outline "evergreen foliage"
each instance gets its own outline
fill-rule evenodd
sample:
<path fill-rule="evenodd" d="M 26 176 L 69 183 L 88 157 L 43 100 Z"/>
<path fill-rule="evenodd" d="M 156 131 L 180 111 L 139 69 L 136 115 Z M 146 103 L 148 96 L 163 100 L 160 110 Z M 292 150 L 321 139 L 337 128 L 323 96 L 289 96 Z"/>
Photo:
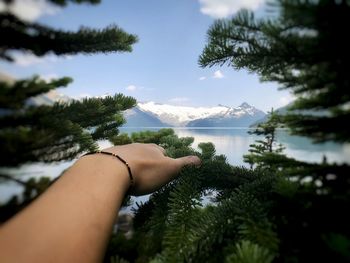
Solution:
<path fill-rule="evenodd" d="M 2 107 L 9 113 L 1 116 L 0 121 L 2 128 L 0 132 L 0 142 L 2 146 L 0 152 L 2 157 L 0 163 L 2 167 L 6 167 L 17 166 L 24 163 L 31 162 L 49 162 L 74 159 L 78 154 L 87 151 L 97 150 L 97 140 L 107 139 L 119 133 L 117 128 L 125 122 L 121 112 L 135 105 L 135 99 L 120 94 L 103 98 L 89 98 L 81 101 L 61 102 L 57 102 L 52 105 L 26 105 L 23 99 L 27 99 L 31 97 L 22 98 L 23 93 L 29 94 L 36 91 L 30 91 L 30 89 L 35 89 L 41 86 L 46 90 L 47 86 L 56 88 L 55 84 L 63 80 L 53 81 L 47 85 L 45 81 L 38 80 L 34 79 L 26 81 L 18 81 L 23 83 L 21 87 L 25 86 L 26 91 L 21 94 L 18 99 L 14 96 L 8 101 L 9 107 Z M 9 94 L 7 94 L 0 99 L 4 101 Z M 17 93 L 15 89 L 13 93 Z"/>
<path fill-rule="evenodd" d="M 225 262 L 230 263 L 268 263 L 272 262 L 274 256 L 270 254 L 269 251 L 254 244 L 249 241 L 242 241 L 241 243 L 236 245 L 236 251 L 232 254 L 227 257 Z"/>
<path fill-rule="evenodd" d="M 36 195 L 41 193 L 44 189 L 41 179 L 31 179 L 24 181 L 9 174 L 7 168 L 14 168 L 26 163 L 43 162 L 53 162 L 72 159 L 84 152 L 98 149 L 97 141 L 109 139 L 118 135 L 118 129 L 125 121 L 121 112 L 132 107 L 136 104 L 135 99 L 119 94 L 102 98 L 88 98 L 81 100 L 72 100 L 65 102 L 51 102 L 44 104 L 38 104 L 35 99 L 55 89 L 65 87 L 72 82 L 71 78 L 65 77 L 48 81 L 42 80 L 37 76 L 28 79 L 18 80 L 0 80 L 0 152 L 1 158 L 0 165 L 1 169 L 0 178 L 3 181 L 11 180 L 25 187 L 25 197 L 20 199 L 13 198 L 1 208 L 3 221 L 30 202 Z M 82 28 L 75 32 L 59 30 L 34 22 L 24 21 L 7 11 L 0 13 L 0 47 L 0 58 L 9 61 L 14 61 L 13 54 L 27 53 L 38 56 L 49 54 L 62 55 L 83 53 L 88 54 L 114 52 L 130 52 L 133 44 L 137 41 L 137 37 L 128 33 L 113 25 L 103 29 Z M 77 3 L 86 3 L 97 4 L 99 0 L 50 0 L 53 5 L 65 6 L 68 2 Z M 9 10 L 9 6 L 14 1 L 4 1 L 5 10 Z M 46 187 L 50 184 L 46 183 Z"/>
<path fill-rule="evenodd" d="M 167 155 L 175 158 L 189 154 L 197 154 L 203 161 L 201 168 L 188 167 L 182 171 L 178 178 L 150 196 L 149 201 L 139 205 L 135 210 L 134 227 L 134 236 L 129 240 L 122 237 L 120 233 L 113 236 L 106 254 L 106 262 L 110 262 L 110 257 L 117 255 L 124 260 L 131 262 L 308 262 L 312 261 L 327 262 L 347 262 L 349 258 L 349 232 L 346 224 L 350 218 L 345 211 L 349 205 L 349 198 L 341 191 L 327 192 L 336 189 L 326 185 L 317 186 L 313 182 L 305 183 L 294 179 L 280 171 L 263 167 L 252 169 L 230 166 L 224 156 L 215 154 L 215 149 L 212 143 L 200 143 L 198 152 L 191 147 L 193 140 L 189 138 L 179 138 L 170 130 L 164 129 L 157 132 L 146 132 L 133 133 L 130 138 L 135 138 L 134 142 L 145 141 L 152 143 L 157 142 L 165 147 Z M 117 244 L 114 240 L 120 240 Z"/>
<path fill-rule="evenodd" d="M 350 136 L 344 126 L 349 120 L 349 77 L 347 73 L 349 66 L 349 40 L 346 34 L 350 16 L 350 6 L 347 1 L 320 0 L 316 1 L 280 0 L 271 5 L 279 11 L 276 16 L 266 19 L 256 19 L 253 13 L 243 10 L 230 19 L 217 20 L 208 32 L 208 43 L 199 60 L 200 66 L 229 65 L 237 69 L 245 68 L 260 75 L 263 81 L 277 81 L 282 87 L 294 93 L 296 99 L 286 117 L 279 117 L 272 112 L 268 122 L 259 126 L 253 133 L 266 137 L 252 146 L 246 160 L 255 168 L 234 167 L 228 164 L 224 156 L 216 155 L 213 144 L 200 144 L 198 153 L 189 144 L 181 144 L 182 139 L 170 134 L 154 141 L 165 146 L 168 156 L 177 157 L 190 153 L 200 155 L 204 164 L 198 169 L 191 167 L 184 169 L 178 178 L 151 196 L 148 202 L 139 206 L 135 216 L 135 235 L 130 242 L 136 242 L 132 249 L 135 253 L 133 260 L 125 255 L 124 259 L 138 262 L 350 262 L 350 229 L 348 225 L 350 217 L 346 212 L 350 206 L 349 175 L 349 164 L 328 163 L 325 158 L 322 163 L 309 163 L 291 158 L 283 154 L 282 147 L 276 145 L 275 134 L 279 120 L 295 134 L 307 136 L 317 142 L 327 141 L 350 142 Z M 152 140 L 157 135 L 144 133 L 142 140 L 147 141 L 147 136 Z M 215 196 L 210 199 L 207 198 L 208 192 Z M 137 134 L 130 137 L 137 138 L 141 135 Z"/>
<path fill-rule="evenodd" d="M 137 42 L 137 37 L 127 33 L 116 25 L 112 25 L 102 29 L 94 29 L 85 27 L 81 27 L 77 32 L 59 30 L 34 22 L 30 22 L 24 21 L 9 12 L 2 12 L 0 15 L 0 35 L 7 36 L 0 39 L 0 58 L 13 62 L 13 56 L 11 52 L 15 50 L 29 52 L 37 56 L 42 56 L 50 52 L 59 55 L 69 55 L 81 53 L 86 54 L 114 52 L 128 52 L 132 51 L 131 45 Z M 51 0 L 52 3 L 63 6 L 69 1 L 63 0 Z M 100 1 L 92 0 L 78 0 L 69 2 L 83 3 L 81 2 L 97 3 Z M 10 5 L 12 1 L 8 1 L 7 5 Z"/>
<path fill-rule="evenodd" d="M 51 179 L 48 177 L 43 177 L 37 178 L 33 177 L 25 181 L 15 178 L 10 177 L 9 180 L 15 180 L 18 184 L 22 185 L 24 189 L 21 195 L 19 196 L 14 195 L 8 202 L 0 206 L 0 223 L 5 221 L 25 207 L 31 202 L 39 195 L 45 191 L 52 183 Z M 1 174 L 1 179 L 5 179 L 10 175 Z"/>
<path fill-rule="evenodd" d="M 304 1 L 294 0 L 279 0 L 273 3 L 274 10 L 280 13 L 275 18 L 263 19 L 255 18 L 255 14 L 244 9 L 230 19 L 216 21 L 208 31 L 208 42 L 198 62 L 202 67 L 227 64 L 237 69 L 244 68 L 260 75 L 263 81 L 275 81 L 280 84 L 281 88 L 290 90 L 297 98 L 292 107 L 293 111 L 288 114 L 285 121 L 294 134 L 309 136 L 316 141 L 326 141 L 333 140 L 341 142 L 348 142 L 350 137 L 343 124 L 349 120 L 350 114 L 348 104 L 350 100 L 349 92 L 350 85 L 348 73 L 350 66 L 350 40 L 346 34 L 350 19 L 350 6 L 348 1 L 342 0 L 320 0 L 316 1 L 308 0 Z M 314 111 L 319 111 L 319 114 L 313 114 Z"/>
<path fill-rule="evenodd" d="M 155 143 L 157 140 L 167 151 L 167 155 L 175 158 L 190 154 L 197 154 L 204 160 L 201 168 L 190 167 L 182 171 L 180 177 L 152 195 L 147 203 L 140 205 L 136 212 L 135 223 L 136 234 L 130 242 L 137 242 L 137 248 L 139 257 L 137 262 L 147 262 L 153 259 L 157 262 L 181 262 L 185 261 L 206 262 L 215 262 L 225 259 L 224 248 L 234 241 L 249 237 L 256 242 L 269 243 L 269 248 L 276 250 L 278 242 L 269 222 L 265 220 L 266 216 L 264 209 L 259 205 L 259 201 L 245 189 L 236 189 L 235 193 L 230 190 L 238 186 L 240 181 L 249 181 L 255 172 L 240 168 L 235 168 L 229 165 L 224 156 L 215 155 L 215 147 L 210 143 L 203 143 L 199 145 L 201 152 L 197 152 L 190 147 L 193 142 L 193 138 L 178 138 L 172 130 L 164 129 L 157 132 L 146 132 L 149 136 L 149 142 Z M 208 191 L 214 192 L 217 197 L 215 202 L 207 201 L 211 205 L 204 205 L 203 198 Z M 131 138 L 136 138 L 135 142 L 144 141 L 145 132 L 131 134 Z M 264 179 L 256 183 L 261 187 L 270 187 Z M 254 222 L 258 218 L 263 219 L 258 226 L 252 226 L 251 222 Z M 125 246 L 119 244 L 122 250 L 129 244 L 125 240 Z M 270 176 L 268 180 L 274 180 Z M 231 224 L 229 228 L 225 227 Z"/>
<path fill-rule="evenodd" d="M 284 148 L 281 144 L 277 144 L 276 133 L 277 128 L 281 127 L 281 117 L 275 113 L 272 109 L 268 117 L 267 121 L 263 123 L 259 123 L 255 129 L 255 130 L 247 132 L 250 134 L 263 135 L 265 140 L 256 140 L 256 143 L 250 145 L 249 154 L 243 156 L 245 162 L 250 163 L 251 169 L 255 165 L 258 167 L 265 167 L 271 169 L 275 169 L 279 168 L 273 166 L 269 163 L 267 161 L 266 155 L 273 156 L 273 159 L 276 159 L 278 154 L 280 154 L 283 152 Z"/>
<path fill-rule="evenodd" d="M 228 64 L 236 69 L 245 68 L 252 72 L 258 73 L 263 81 L 275 81 L 280 84 L 282 89 L 288 89 L 295 95 L 296 99 L 289 108 L 289 113 L 280 119 L 292 133 L 309 137 L 316 142 L 335 141 L 342 143 L 349 142 L 350 136 L 343 124 L 349 122 L 349 78 L 348 74 L 350 53 L 349 48 L 349 39 L 345 34 L 350 15 L 350 6 L 348 1 L 321 0 L 317 1 L 280 0 L 273 3 L 272 7 L 277 8 L 279 13 L 276 17 L 268 19 L 258 19 L 249 11 L 243 10 L 231 19 L 216 21 L 208 32 L 208 43 L 201 56 L 199 63 L 203 66 L 208 66 Z M 341 247 L 346 247 L 350 251 L 349 243 L 350 235 L 349 230 L 341 215 L 344 208 L 350 204 L 349 177 L 349 164 L 328 163 L 326 157 L 321 164 L 303 162 L 287 157 L 279 152 L 266 151 L 267 141 L 260 141 L 257 145 L 252 145 L 250 154 L 246 156 L 246 161 L 256 165 L 270 168 L 278 168 L 275 175 L 291 178 L 300 184 L 302 191 L 289 190 L 294 193 L 292 214 L 284 209 L 278 210 L 279 214 L 296 221 L 285 229 L 279 228 L 285 233 L 289 231 L 298 231 L 293 227 L 301 223 L 306 231 L 299 233 L 302 240 L 281 238 L 281 248 L 290 247 L 282 254 L 286 259 L 291 257 L 298 261 L 315 261 L 319 254 L 326 255 L 318 261 L 329 261 L 344 262 L 349 261 L 349 253 L 343 255 Z M 329 245 L 334 233 L 343 241 L 337 248 Z M 323 252 L 314 251 L 315 255 L 313 260 L 307 244 L 311 244 Z M 284 189 L 290 188 L 284 181 L 278 185 Z M 266 127 L 260 127 L 264 132 L 273 133 Z M 327 260 L 327 254 L 331 251 L 336 253 Z M 311 243 L 309 237 L 311 233 L 316 237 Z M 303 215 L 298 217 L 295 209 Z M 297 198 L 305 203 L 296 202 Z M 308 179 L 309 183 L 305 183 L 304 179 Z"/>
<path fill-rule="evenodd" d="M 275 144 L 275 133 L 280 117 L 272 113 L 268 122 L 257 127 L 254 133 L 266 137 L 252 146 L 246 159 L 254 169 L 229 165 L 224 155 L 217 155 L 213 143 L 200 143 L 197 150 L 192 147 L 193 138 L 178 138 L 172 129 L 118 135 L 117 127 L 123 122 L 119 112 L 130 107 L 135 103 L 133 99 L 119 95 L 102 99 L 89 99 L 51 105 L 30 105 L 29 98 L 68 84 L 71 79 L 64 78 L 48 82 L 34 78 L 9 84 L 1 83 L 0 88 L 1 116 L 1 154 L 7 153 L 2 166 L 17 166 L 25 162 L 42 161 L 48 162 L 73 158 L 79 153 L 96 147 L 95 140 L 108 138 L 113 144 L 123 144 L 132 142 L 155 143 L 164 147 L 168 156 L 175 158 L 191 154 L 198 155 L 202 160 L 201 168 L 189 167 L 183 169 L 178 178 L 151 195 L 148 201 L 142 204 L 135 210 L 134 227 L 135 232 L 131 239 L 126 239 L 119 232 L 113 236 L 106 253 L 105 262 L 340 262 L 350 262 L 350 215 L 346 212 L 350 206 L 349 175 L 350 169 L 348 164 L 308 163 L 290 158 L 282 154 L 282 148 Z M 279 0 L 277 5 L 280 11 L 279 16 L 268 20 L 256 19 L 253 13 L 242 11 L 231 19 L 216 21 L 209 31 L 208 44 L 200 58 L 201 66 L 223 65 L 227 63 L 237 69 L 246 68 L 261 75 L 263 80 L 276 81 L 296 95 L 297 99 L 292 107 L 293 111 L 282 120 L 295 134 L 306 135 L 317 141 L 335 140 L 342 142 L 350 142 L 350 137 L 344 125 L 349 119 L 349 78 L 346 73 L 349 68 L 349 40 L 345 34 L 350 17 L 349 13 L 350 7 L 346 1 L 321 0 L 317 1 Z M 64 32 L 21 21 L 9 14 L 3 14 L 0 25 L 2 32 L 10 32 L 23 40 L 38 37 L 43 40 L 42 49 L 29 41 L 20 46 L 13 40 L 0 40 L 1 57 L 10 61 L 12 49 L 28 51 L 41 55 L 51 52 L 59 54 L 107 52 L 111 46 L 117 51 L 126 51 L 135 39 L 120 32 L 121 48 L 109 39 L 114 34 L 119 36 L 118 29 L 102 31 L 82 30 L 71 36 L 71 32 Z M 47 186 L 47 181 L 23 182 L 27 188 L 23 198 L 32 200 L 33 196 Z M 69 2 L 99 2 L 79 0 L 70 1 L 50 0 L 54 4 L 64 5 Z M 59 42 L 67 45 L 51 47 L 50 33 Z M 80 39 L 76 49 L 67 49 L 76 39 Z M 8 205 L 19 205 L 14 198 Z M 1 178 L 7 179 L 12 177 L 4 173 Z M 306 183 L 304 178 L 312 178 Z"/>

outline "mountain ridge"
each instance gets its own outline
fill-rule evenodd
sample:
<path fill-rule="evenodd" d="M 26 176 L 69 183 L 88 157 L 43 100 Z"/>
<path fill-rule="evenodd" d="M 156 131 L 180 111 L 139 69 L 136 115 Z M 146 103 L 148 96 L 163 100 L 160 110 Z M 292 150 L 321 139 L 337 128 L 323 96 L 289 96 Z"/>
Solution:
<path fill-rule="evenodd" d="M 266 113 L 250 105 L 246 102 L 241 103 L 239 106 L 235 107 L 219 104 L 217 106 L 205 107 L 180 106 L 158 103 L 151 101 L 147 102 L 138 102 L 134 108 L 125 111 L 124 115 L 126 122 L 122 127 L 208 127 L 248 127 L 265 117 Z M 54 91 L 34 97 L 28 100 L 28 105 L 52 105 L 56 101 L 63 101 L 67 102 L 72 100 L 72 98 Z"/>
<path fill-rule="evenodd" d="M 176 105 L 162 104 L 151 101 L 149 102 L 140 102 L 132 109 L 127 110 L 124 115 L 127 121 L 124 127 L 239 127 L 247 127 L 267 114 L 245 102 L 237 107 L 232 107 L 219 104 L 218 106 L 208 107 L 174 106 Z"/>

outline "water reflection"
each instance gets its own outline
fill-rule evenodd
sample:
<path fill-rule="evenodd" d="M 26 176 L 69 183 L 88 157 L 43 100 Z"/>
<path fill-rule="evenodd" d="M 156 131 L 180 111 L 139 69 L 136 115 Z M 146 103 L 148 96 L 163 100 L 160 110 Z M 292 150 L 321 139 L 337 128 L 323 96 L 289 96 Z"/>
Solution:
<path fill-rule="evenodd" d="M 218 154 L 225 154 L 230 162 L 235 165 L 244 165 L 242 155 L 248 152 L 250 143 L 251 145 L 259 136 L 248 134 L 249 129 L 245 128 L 235 129 L 209 129 L 175 129 L 176 134 L 182 137 L 184 136 L 195 137 L 195 147 L 201 142 L 212 142 L 215 144 Z M 289 156 L 301 160 L 311 162 L 321 162 L 324 156 L 326 156 L 328 161 L 337 163 L 350 162 L 350 144 L 342 145 L 334 143 L 314 144 L 308 138 L 297 136 L 290 136 L 286 130 L 279 130 L 277 133 L 277 141 L 286 147 L 285 153 Z"/>
<path fill-rule="evenodd" d="M 244 165 L 242 155 L 248 152 L 249 145 L 253 143 L 257 137 L 247 133 L 248 129 L 182 129 L 175 129 L 176 134 L 180 137 L 194 137 L 194 147 L 197 147 L 199 143 L 204 142 L 211 142 L 215 144 L 217 154 L 223 154 L 227 157 L 229 162 L 235 165 Z"/>

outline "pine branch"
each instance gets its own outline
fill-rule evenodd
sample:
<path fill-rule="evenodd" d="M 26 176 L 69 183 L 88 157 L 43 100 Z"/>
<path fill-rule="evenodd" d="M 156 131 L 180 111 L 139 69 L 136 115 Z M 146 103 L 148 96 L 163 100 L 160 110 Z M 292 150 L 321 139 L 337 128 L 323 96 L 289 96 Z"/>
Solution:
<path fill-rule="evenodd" d="M 52 106 L 30 106 L 25 109 L 13 112 L 11 115 L 5 115 L 0 118 L 2 128 L 0 131 L 1 155 L 5 157 L 1 159 L 1 166 L 14 166 L 26 162 L 34 162 L 39 161 L 48 162 L 65 160 L 69 160 L 74 158 L 85 151 L 92 151 L 97 149 L 97 145 L 95 141 L 102 139 L 106 139 L 119 133 L 117 129 L 124 121 L 119 112 L 136 105 L 135 99 L 118 94 L 112 97 L 87 99 L 82 101 L 73 101 L 65 103 L 56 103 Z"/>
<path fill-rule="evenodd" d="M 98 4 L 102 1 L 100 0 L 48 0 L 51 2 L 57 5 L 61 6 L 65 6 L 70 2 L 77 4 L 85 3 L 92 4 Z"/>
<path fill-rule="evenodd" d="M 199 63 L 202 67 L 227 64 L 237 69 L 244 68 L 252 72 L 258 73 L 263 81 L 277 81 L 282 88 L 291 90 L 299 98 L 295 103 L 293 108 L 299 110 L 322 110 L 327 113 L 338 112 L 346 108 L 350 100 L 348 92 L 350 85 L 347 69 L 349 68 L 350 54 L 349 50 L 350 40 L 342 33 L 346 31 L 346 24 L 350 22 L 350 7 L 343 1 L 338 4 L 333 1 L 301 1 L 279 0 L 273 9 L 277 15 L 274 19 L 256 20 L 252 14 L 246 11 L 241 11 L 231 19 L 221 20 L 216 21 L 208 32 L 208 42 L 199 59 Z M 348 140 L 339 126 L 339 123 L 344 123 L 346 116 L 339 112 L 339 119 L 334 113 L 334 122 L 325 118 L 313 121 L 310 117 L 308 121 L 302 116 L 294 126 L 292 121 L 286 123 L 293 126 L 293 131 L 297 134 L 311 137 L 318 141 L 324 141 L 335 140 L 344 142 Z M 307 125 L 314 126 L 317 122 L 319 132 L 309 132 Z M 330 136 L 322 135 L 328 133 L 332 133 Z M 333 131 L 328 129 L 334 126 Z"/>
<path fill-rule="evenodd" d="M 24 80 L 18 80 L 13 83 L 4 82 L 0 82 L 0 105 L 1 109 L 19 109 L 24 106 L 28 103 L 28 99 L 36 96 L 42 94 L 46 93 L 57 88 L 65 87 L 72 82 L 72 79 L 67 77 L 54 80 L 49 82 L 42 80 L 37 76 L 32 77 L 32 78 Z"/>
<path fill-rule="evenodd" d="M 83 27 L 77 32 L 58 30 L 35 23 L 26 22 L 22 21 L 13 15 L 8 13 L 0 13 L 0 34 L 7 37 L 0 40 L 0 48 L 2 56 L 13 59 L 9 51 L 14 50 L 18 50 L 30 52 L 38 56 L 42 56 L 52 51 L 55 55 L 69 55 L 81 53 L 86 54 L 114 52 L 132 52 L 131 45 L 137 42 L 137 37 L 127 33 L 118 27 L 113 25 L 101 30 Z"/>
<path fill-rule="evenodd" d="M 15 178 L 12 176 L 1 173 L 0 174 L 0 178 L 1 178 L 7 181 L 11 181 L 16 182 L 16 183 L 21 185 L 25 187 L 27 184 L 26 182 L 19 179 Z"/>

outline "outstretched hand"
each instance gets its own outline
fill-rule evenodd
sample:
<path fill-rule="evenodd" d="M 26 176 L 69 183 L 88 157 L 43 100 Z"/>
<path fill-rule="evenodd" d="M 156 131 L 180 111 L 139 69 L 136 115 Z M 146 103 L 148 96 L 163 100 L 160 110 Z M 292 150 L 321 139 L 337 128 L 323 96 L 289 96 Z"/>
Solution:
<path fill-rule="evenodd" d="M 102 262 L 104 253 L 112 227 L 115 222 L 116 211 L 120 206 L 130 183 L 127 168 L 123 163 L 112 156 L 103 156 L 99 154 L 93 154 L 82 157 L 38 198 L 13 218 L 6 222 L 0 229 L 0 259 L 5 262 Z M 165 156 L 165 150 L 161 147 L 154 144 L 134 144 L 112 147 L 103 150 L 118 155 L 129 163 L 134 179 L 134 185 L 131 190 L 132 194 L 137 195 L 146 194 L 156 190 L 174 178 L 184 165 L 200 165 L 200 159 L 195 156 L 188 156 L 176 159 Z"/>
<path fill-rule="evenodd" d="M 128 162 L 134 178 L 134 185 L 131 190 L 131 194 L 136 195 L 140 195 L 150 193 L 158 189 L 176 177 L 176 176 L 184 166 L 191 165 L 199 166 L 201 164 L 201 160 L 196 156 L 187 156 L 175 159 L 165 156 L 165 149 L 155 144 L 148 144 L 134 143 L 129 145 L 116 146 L 105 149 L 103 151 L 114 153 L 118 155 Z"/>

